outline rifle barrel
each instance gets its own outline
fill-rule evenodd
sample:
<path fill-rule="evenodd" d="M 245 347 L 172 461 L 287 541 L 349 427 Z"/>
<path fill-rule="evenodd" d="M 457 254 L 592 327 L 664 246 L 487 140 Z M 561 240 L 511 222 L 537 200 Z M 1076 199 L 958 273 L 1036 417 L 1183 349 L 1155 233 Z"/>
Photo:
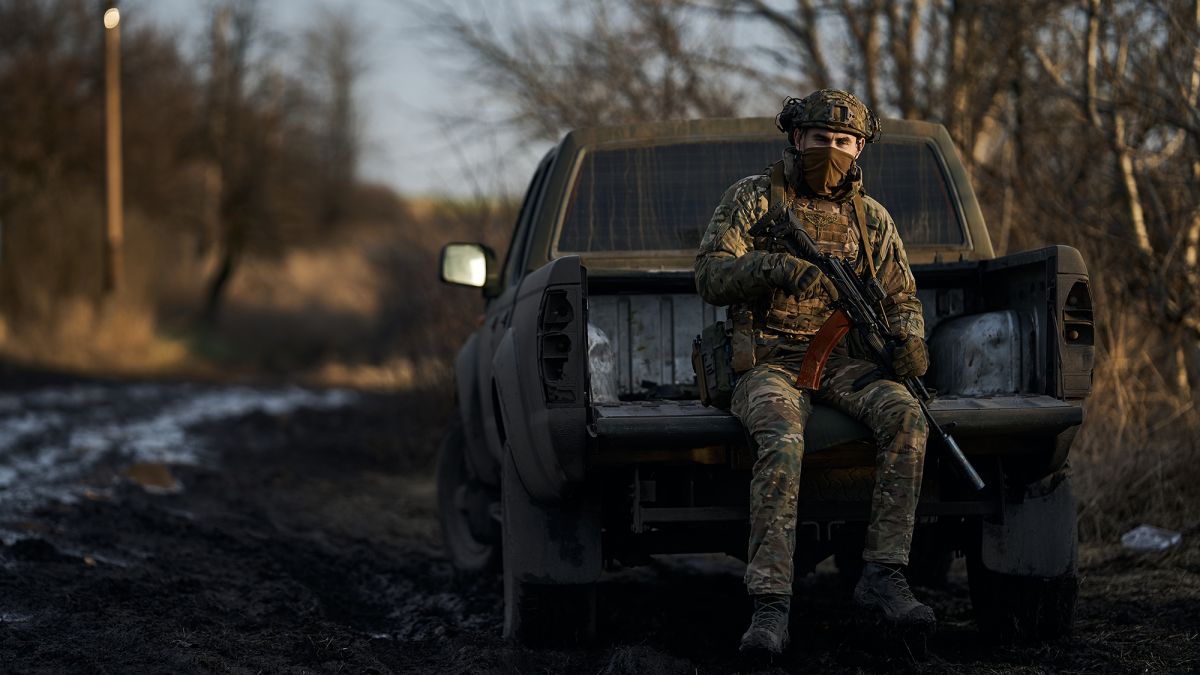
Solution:
<path fill-rule="evenodd" d="M 918 403 L 921 408 L 933 431 L 943 442 L 961 473 L 976 491 L 980 491 L 985 487 L 985 483 L 951 435 L 944 430 L 936 421 L 924 401 L 917 397 Z"/>

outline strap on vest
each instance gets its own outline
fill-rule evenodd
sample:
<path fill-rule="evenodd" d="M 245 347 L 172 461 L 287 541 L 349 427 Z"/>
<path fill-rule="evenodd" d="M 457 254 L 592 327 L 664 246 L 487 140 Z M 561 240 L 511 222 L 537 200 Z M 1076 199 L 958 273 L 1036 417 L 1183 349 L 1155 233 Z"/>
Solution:
<path fill-rule="evenodd" d="M 771 167 L 770 178 L 770 193 L 768 201 L 768 211 L 766 215 L 767 222 L 773 222 L 781 216 L 788 204 L 787 193 L 787 186 L 783 161 L 776 161 Z"/>
<path fill-rule="evenodd" d="M 767 235 L 771 226 L 782 216 L 788 202 L 786 195 L 786 180 L 784 176 L 783 162 L 779 161 L 769 167 L 770 189 L 768 193 L 768 209 L 748 231 L 749 235 L 753 237 L 758 237 Z"/>
<path fill-rule="evenodd" d="M 866 259 L 869 272 L 872 279 L 877 277 L 871 246 L 866 224 L 866 215 L 864 205 L 860 193 L 856 190 L 853 196 L 853 205 L 860 234 L 861 240 L 862 251 Z"/>

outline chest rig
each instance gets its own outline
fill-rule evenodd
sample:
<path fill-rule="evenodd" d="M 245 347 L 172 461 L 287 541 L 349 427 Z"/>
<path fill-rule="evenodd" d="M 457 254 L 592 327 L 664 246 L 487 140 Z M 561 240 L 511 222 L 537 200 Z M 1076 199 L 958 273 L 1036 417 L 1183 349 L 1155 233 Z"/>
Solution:
<path fill-rule="evenodd" d="M 785 185 L 781 163 L 772 167 L 770 204 L 767 218 L 789 217 L 795 225 L 802 226 L 815 243 L 819 252 L 850 261 L 860 271 L 865 266 L 874 277 L 874 267 L 868 243 L 863 251 L 867 235 L 862 200 L 856 192 L 852 198 L 837 202 L 816 197 L 799 196 L 789 197 Z M 800 300 L 778 289 L 751 305 L 754 330 L 793 339 L 808 339 L 820 329 L 832 314 L 831 298 L 823 288 L 814 297 Z M 788 252 L 784 245 L 766 236 L 753 237 L 754 249 L 772 252 Z"/>

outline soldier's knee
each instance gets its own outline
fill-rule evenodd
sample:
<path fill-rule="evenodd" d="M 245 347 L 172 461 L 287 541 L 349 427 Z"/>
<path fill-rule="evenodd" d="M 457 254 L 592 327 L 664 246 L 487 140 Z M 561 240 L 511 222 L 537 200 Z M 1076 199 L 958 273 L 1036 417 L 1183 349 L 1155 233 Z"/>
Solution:
<path fill-rule="evenodd" d="M 755 436 L 758 457 L 768 460 L 772 464 L 781 468 L 799 470 L 804 454 L 803 433 L 787 433 L 785 434 L 760 434 Z"/>
<path fill-rule="evenodd" d="M 928 422 L 921 407 L 917 401 L 909 395 L 906 401 L 905 400 L 902 416 L 901 430 L 926 435 L 928 431 Z"/>
<path fill-rule="evenodd" d="M 905 451 L 923 453 L 928 432 L 928 423 L 920 405 L 902 386 L 899 391 L 890 396 L 883 406 L 884 410 L 880 417 L 882 422 L 876 430 L 877 436 L 881 444 L 890 444 L 895 440 L 902 438 Z"/>

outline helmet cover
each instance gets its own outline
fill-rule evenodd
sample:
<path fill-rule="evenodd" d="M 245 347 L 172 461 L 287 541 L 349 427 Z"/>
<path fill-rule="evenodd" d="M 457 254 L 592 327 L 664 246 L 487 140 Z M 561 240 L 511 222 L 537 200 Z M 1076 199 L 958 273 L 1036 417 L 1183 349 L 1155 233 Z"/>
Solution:
<path fill-rule="evenodd" d="M 783 108 L 776 118 L 776 126 L 791 138 L 795 129 L 818 127 L 851 134 L 870 142 L 877 140 L 880 133 L 880 124 L 877 116 L 859 99 L 849 92 L 833 89 L 820 89 L 801 99 L 790 97 L 785 99 Z"/>

